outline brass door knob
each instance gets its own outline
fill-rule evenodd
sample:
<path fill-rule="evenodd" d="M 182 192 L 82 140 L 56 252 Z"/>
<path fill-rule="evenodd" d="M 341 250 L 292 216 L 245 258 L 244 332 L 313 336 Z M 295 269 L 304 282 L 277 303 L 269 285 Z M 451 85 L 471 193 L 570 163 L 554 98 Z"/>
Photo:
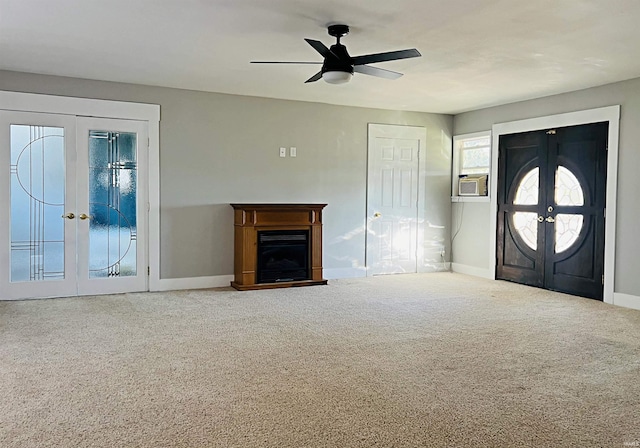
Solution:
<path fill-rule="evenodd" d="M 91 216 L 88 215 L 84 213 L 83 213 L 79 215 L 79 218 L 82 220 L 91 219 Z"/>
<path fill-rule="evenodd" d="M 374 214 L 374 218 L 378 218 L 382 216 L 380 212 L 375 212 Z"/>
<path fill-rule="evenodd" d="M 74 219 L 75 217 L 74 213 L 70 213 L 72 212 L 65 214 L 67 215 L 62 215 L 62 218 L 70 219 Z"/>
<path fill-rule="evenodd" d="M 555 219 L 553 217 L 549 216 L 546 218 L 546 222 L 550 223 L 554 223 L 555 221 Z"/>

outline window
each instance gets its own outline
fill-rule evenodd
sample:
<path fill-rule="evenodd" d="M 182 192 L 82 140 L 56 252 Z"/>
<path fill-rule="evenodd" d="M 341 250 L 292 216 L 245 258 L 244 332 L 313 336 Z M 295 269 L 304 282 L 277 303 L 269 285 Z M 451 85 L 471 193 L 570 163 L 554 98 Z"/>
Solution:
<path fill-rule="evenodd" d="M 458 194 L 458 181 L 460 176 L 469 175 L 487 175 L 490 173 L 491 151 L 491 131 L 485 131 L 483 132 L 454 136 L 453 141 L 452 189 L 452 195 L 455 201 L 471 199 L 469 198 L 461 198 Z"/>
<path fill-rule="evenodd" d="M 573 206 L 584 206 L 584 195 L 583 188 L 576 176 L 565 166 L 559 165 L 555 175 L 554 200 L 556 205 Z M 560 253 L 571 247 L 578 239 L 583 226 L 584 217 L 580 214 L 556 214 L 555 219 L 555 253 Z M 538 223 L 542 222 L 537 213 L 517 211 L 513 215 L 513 225 L 517 232 L 526 244 L 533 250 L 537 250 L 537 241 Z M 539 168 L 537 167 L 526 173 L 517 188 L 513 204 L 518 205 L 537 205 L 539 201 Z"/>

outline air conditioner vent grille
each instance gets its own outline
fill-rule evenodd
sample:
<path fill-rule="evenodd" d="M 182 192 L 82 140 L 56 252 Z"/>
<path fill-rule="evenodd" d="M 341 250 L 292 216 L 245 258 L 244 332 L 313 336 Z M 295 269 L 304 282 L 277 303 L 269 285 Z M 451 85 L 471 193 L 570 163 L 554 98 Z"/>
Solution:
<path fill-rule="evenodd" d="M 460 178 L 458 186 L 458 194 L 461 196 L 487 196 L 487 175 L 482 175 L 480 176 L 468 176 Z"/>

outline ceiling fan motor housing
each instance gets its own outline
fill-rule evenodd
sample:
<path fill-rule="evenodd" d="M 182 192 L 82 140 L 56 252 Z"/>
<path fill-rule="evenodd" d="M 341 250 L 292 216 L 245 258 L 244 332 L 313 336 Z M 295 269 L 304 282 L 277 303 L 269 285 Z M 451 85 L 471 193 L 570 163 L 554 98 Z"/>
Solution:
<path fill-rule="evenodd" d="M 335 71 L 346 72 L 352 74 L 354 73 L 351 56 L 349 55 L 345 46 L 341 44 L 335 44 L 330 47 L 330 51 L 338 58 L 329 57 L 325 58 L 322 68 L 322 73 L 330 71 Z"/>

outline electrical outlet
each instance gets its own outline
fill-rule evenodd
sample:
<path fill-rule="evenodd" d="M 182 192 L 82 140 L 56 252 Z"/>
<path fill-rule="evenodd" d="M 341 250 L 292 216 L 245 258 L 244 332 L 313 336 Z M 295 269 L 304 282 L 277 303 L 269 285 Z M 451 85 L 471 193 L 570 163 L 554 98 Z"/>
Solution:
<path fill-rule="evenodd" d="M 297 155 L 297 148 L 295 147 L 290 147 L 290 157 L 296 157 Z"/>
<path fill-rule="evenodd" d="M 286 157 L 286 148 L 284 147 L 280 147 L 279 152 L 279 156 L 283 158 Z"/>

